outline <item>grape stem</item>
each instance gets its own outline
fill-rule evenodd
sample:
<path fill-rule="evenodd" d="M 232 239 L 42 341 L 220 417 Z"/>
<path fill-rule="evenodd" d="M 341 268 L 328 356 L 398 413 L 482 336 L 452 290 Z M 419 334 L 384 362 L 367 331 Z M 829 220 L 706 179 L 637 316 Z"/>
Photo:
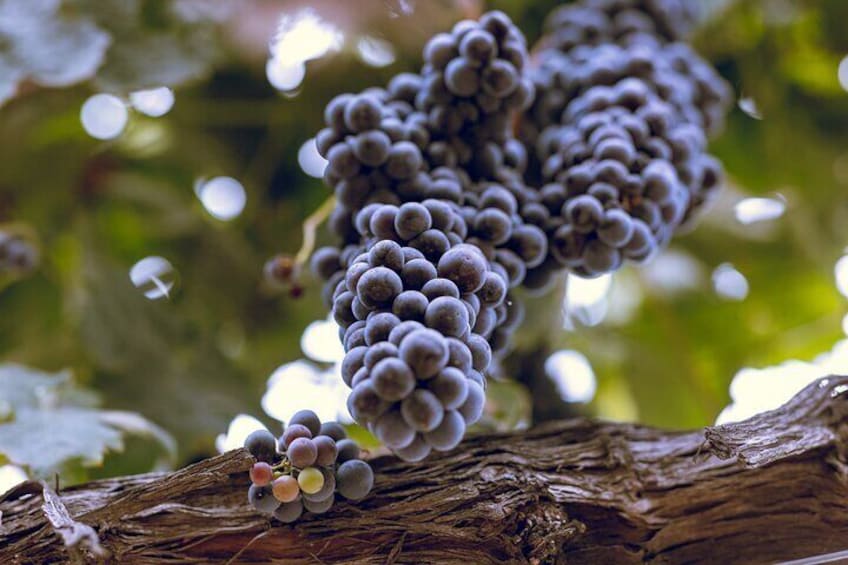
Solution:
<path fill-rule="evenodd" d="M 336 199 L 334 194 L 325 200 L 318 209 L 305 219 L 302 225 L 303 231 L 303 239 L 302 244 L 295 257 L 295 265 L 303 265 L 308 261 L 315 247 L 316 232 L 318 228 L 329 216 L 335 207 L 336 203 Z"/>

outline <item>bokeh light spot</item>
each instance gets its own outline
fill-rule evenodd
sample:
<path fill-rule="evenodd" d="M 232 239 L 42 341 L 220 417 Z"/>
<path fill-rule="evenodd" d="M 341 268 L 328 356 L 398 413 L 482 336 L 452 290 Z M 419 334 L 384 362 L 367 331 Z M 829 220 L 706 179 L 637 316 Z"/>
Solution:
<path fill-rule="evenodd" d="M 130 94 L 129 99 L 134 109 L 141 113 L 151 117 L 160 117 L 166 114 L 170 111 L 174 104 L 175 99 L 173 91 L 167 87 L 161 87 L 150 89 L 137 91 Z"/>
<path fill-rule="evenodd" d="M 97 139 L 105 140 L 117 138 L 124 130 L 128 121 L 128 113 L 125 103 L 113 95 L 100 93 L 92 96 L 85 101 L 81 109 L 80 118 L 83 127 L 88 134 Z"/>
<path fill-rule="evenodd" d="M 587 358 L 582 353 L 572 350 L 560 350 L 549 356 L 544 365 L 546 374 L 554 383 L 563 401 L 569 402 L 586 403 L 593 399 L 597 387 L 595 374 Z"/>
<path fill-rule="evenodd" d="M 146 298 L 153 300 L 169 297 L 176 283 L 176 272 L 172 265 L 167 259 L 157 256 L 149 256 L 139 261 L 131 268 L 129 276 L 133 285 L 141 291 Z"/>
<path fill-rule="evenodd" d="M 327 165 L 327 161 L 318 151 L 315 138 L 311 138 L 302 144 L 298 152 L 298 162 L 302 170 L 308 175 L 317 178 L 323 178 L 324 172 Z"/>
<path fill-rule="evenodd" d="M 745 276 L 729 263 L 724 263 L 715 268 L 712 274 L 712 281 L 714 289 L 717 295 L 727 300 L 742 301 L 747 297 L 749 290 L 749 285 Z"/>
<path fill-rule="evenodd" d="M 240 182 L 230 177 L 216 177 L 207 181 L 199 183 L 196 188 L 197 195 L 207 212 L 215 218 L 225 221 L 232 220 L 241 214 L 246 204 L 247 196 L 244 188 Z"/>

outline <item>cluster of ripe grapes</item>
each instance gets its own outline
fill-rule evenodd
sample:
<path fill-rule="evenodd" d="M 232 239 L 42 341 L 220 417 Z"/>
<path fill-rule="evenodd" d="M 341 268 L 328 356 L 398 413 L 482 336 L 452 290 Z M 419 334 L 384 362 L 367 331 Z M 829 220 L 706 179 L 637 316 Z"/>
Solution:
<path fill-rule="evenodd" d="M 514 294 L 516 288 L 544 289 L 556 273 L 566 270 L 588 278 L 618 269 L 625 260 L 645 262 L 703 207 L 720 181 L 721 165 L 705 153 L 706 135 L 720 129 L 729 98 L 729 88 L 708 64 L 679 40 L 694 20 L 686 0 L 585 0 L 555 10 L 532 58 L 523 36 L 503 12 L 488 12 L 477 21 L 463 21 L 426 43 L 422 71 L 397 75 L 387 86 L 335 97 L 325 109 L 326 126 L 316 136 L 318 150 L 328 161 L 324 182 L 335 191 L 336 207 L 328 222 L 341 243 L 314 252 L 311 270 L 325 281 L 324 298 L 340 327 L 339 336 L 346 351 L 341 374 L 352 390 L 347 404 L 353 417 L 404 460 L 418 461 L 434 450 L 451 450 L 482 413 L 490 366 L 508 351 L 510 334 L 522 320 L 522 309 Z"/>
<path fill-rule="evenodd" d="M 684 6 L 693 6 L 678 0 L 589 0 L 557 9 L 548 18 L 548 33 L 537 54 L 539 65 L 532 73 L 538 95 L 521 124 L 521 138 L 532 151 L 532 173 L 547 213 L 544 225 L 556 267 L 564 267 L 582 276 L 595 276 L 618 269 L 624 260 L 643 262 L 654 255 L 672 236 L 710 200 L 722 177 L 720 162 L 706 154 L 706 135 L 720 130 L 730 99 L 730 89 L 713 68 L 679 40 L 681 31 L 688 27 Z"/>
<path fill-rule="evenodd" d="M 306 511 L 318 514 L 326 513 L 332 506 L 337 492 L 349 500 L 360 500 L 372 490 L 374 479 L 373 472 L 369 464 L 360 459 L 360 449 L 354 441 L 348 438 L 345 429 L 336 422 L 321 423 L 316 413 L 304 409 L 293 416 L 279 439 L 266 430 L 255 431 L 247 437 L 244 446 L 256 459 L 250 470 L 251 485 L 248 492 L 248 501 L 255 509 L 268 514 L 285 523 L 294 522 Z"/>

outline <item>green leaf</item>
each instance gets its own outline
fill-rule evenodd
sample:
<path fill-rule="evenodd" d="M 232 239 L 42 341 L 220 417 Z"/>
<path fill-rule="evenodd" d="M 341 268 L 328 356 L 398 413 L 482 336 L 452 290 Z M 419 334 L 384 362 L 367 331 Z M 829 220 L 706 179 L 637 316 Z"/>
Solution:
<path fill-rule="evenodd" d="M 14 421 L 0 426 L 0 450 L 15 464 L 26 466 L 37 477 L 46 477 L 61 470 L 65 464 L 79 459 L 86 466 L 100 465 L 106 450 L 123 450 L 122 431 L 102 420 L 102 415 L 99 411 L 70 407 L 63 407 L 51 411 L 27 409 L 18 412 Z"/>
<path fill-rule="evenodd" d="M 0 397 L 10 407 L 12 412 L 23 409 L 38 409 L 47 410 L 58 404 L 67 402 L 79 406 L 92 406 L 95 402 L 95 397 L 87 392 L 72 387 L 70 371 L 64 371 L 56 373 L 48 373 L 12 363 L 0 364 Z"/>
<path fill-rule="evenodd" d="M 33 475 L 43 478 L 57 472 L 81 476 L 77 467 L 101 465 L 107 451 L 123 451 L 125 434 L 152 439 L 173 459 L 176 453 L 176 443 L 164 430 L 135 413 L 118 411 L 104 411 L 94 408 L 96 398 L 89 392 L 74 386 L 70 372 L 48 373 L 13 364 L 2 364 L 0 368 L 0 394 L 9 416 L 0 426 L 0 456 L 16 464 L 27 467 Z"/>

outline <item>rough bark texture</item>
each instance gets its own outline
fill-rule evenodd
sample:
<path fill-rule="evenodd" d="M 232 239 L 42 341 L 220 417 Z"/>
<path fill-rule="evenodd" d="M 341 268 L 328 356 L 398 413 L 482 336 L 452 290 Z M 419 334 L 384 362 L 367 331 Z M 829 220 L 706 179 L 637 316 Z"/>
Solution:
<path fill-rule="evenodd" d="M 452 563 L 691 563 L 695 562 L 764 563 L 836 551 L 848 547 L 848 377 L 829 377 L 811 385 L 784 407 L 740 423 L 693 432 L 667 432 L 640 426 L 579 420 L 556 422 L 530 431 L 468 438 L 459 449 L 418 464 L 406 464 L 386 456 L 373 461 L 378 478 L 374 493 L 356 505 L 339 502 L 328 515 L 306 517 L 294 526 L 282 526 L 251 510 L 246 503 L 250 456 L 240 449 L 169 474 L 149 474 L 95 482 L 64 490 L 59 497 L 44 483 L 26 483 L 0 497 L 0 563 L 112 562 L 133 563 Z"/>

